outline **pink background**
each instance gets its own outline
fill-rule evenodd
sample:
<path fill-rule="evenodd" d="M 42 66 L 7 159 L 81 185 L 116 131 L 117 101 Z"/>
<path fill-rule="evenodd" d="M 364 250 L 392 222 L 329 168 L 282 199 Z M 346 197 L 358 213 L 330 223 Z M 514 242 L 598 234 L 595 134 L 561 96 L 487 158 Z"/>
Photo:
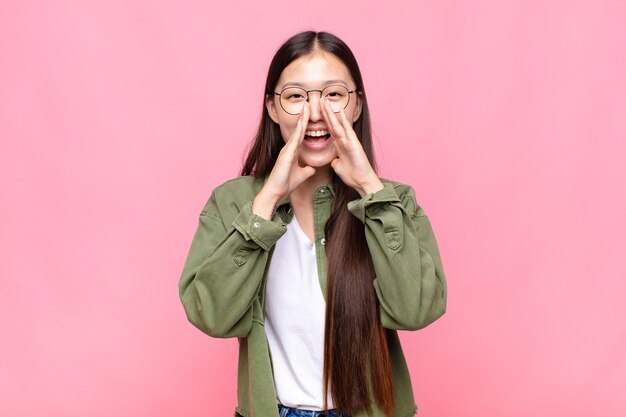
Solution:
<path fill-rule="evenodd" d="M 235 405 L 236 340 L 210 339 L 188 324 L 177 296 L 177 284 L 201 209 L 213 187 L 238 174 L 245 148 L 259 119 L 266 68 L 276 48 L 294 32 L 309 29 L 334 31 L 352 47 L 361 65 L 369 98 L 382 175 L 412 184 L 436 231 L 449 283 L 448 313 L 423 331 L 402 334 L 421 417 L 475 416 L 624 416 L 626 373 L 626 260 L 626 3 L 622 1 L 424 1 L 408 4 L 350 1 L 220 3 L 205 1 L 21 1 L 3 2 L 0 14 L 0 331 L 0 416 L 230 416 Z"/>

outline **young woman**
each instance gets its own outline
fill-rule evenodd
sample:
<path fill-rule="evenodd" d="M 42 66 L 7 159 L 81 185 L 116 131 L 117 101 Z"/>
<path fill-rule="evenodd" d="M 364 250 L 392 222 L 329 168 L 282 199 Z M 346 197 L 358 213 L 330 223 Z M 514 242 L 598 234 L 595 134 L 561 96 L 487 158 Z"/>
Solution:
<path fill-rule="evenodd" d="M 410 378 L 396 330 L 416 330 L 426 326 L 445 313 L 447 288 L 439 251 L 428 217 L 416 202 L 414 190 L 410 186 L 377 177 L 371 143 L 370 120 L 362 78 L 356 60 L 345 42 L 326 32 L 305 32 L 295 35 L 279 48 L 271 63 L 266 82 L 262 120 L 240 176 L 215 188 L 203 209 L 180 282 L 180 296 L 189 320 L 208 336 L 239 338 L 238 403 L 235 414 L 247 417 L 338 416 L 360 417 L 371 416 L 408 417 L 417 413 Z"/>

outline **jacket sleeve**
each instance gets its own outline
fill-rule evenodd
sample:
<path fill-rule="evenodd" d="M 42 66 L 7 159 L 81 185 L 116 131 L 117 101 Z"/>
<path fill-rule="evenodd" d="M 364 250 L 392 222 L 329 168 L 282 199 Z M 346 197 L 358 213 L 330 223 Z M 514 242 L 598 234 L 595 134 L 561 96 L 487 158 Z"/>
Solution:
<path fill-rule="evenodd" d="M 258 298 L 261 284 L 271 248 L 286 230 L 285 225 L 275 221 L 267 220 L 252 213 L 252 201 L 245 203 L 231 224 L 224 224 L 218 208 L 214 191 L 199 217 L 199 221 L 179 283 L 179 295 L 189 321 L 195 326 L 212 337 L 243 337 L 247 335 L 252 325 L 254 301 Z"/>
<path fill-rule="evenodd" d="M 349 211 L 364 223 L 366 239 L 372 258 L 376 275 L 373 283 L 380 305 L 380 316 L 382 325 L 387 328 L 398 330 L 415 330 L 425 327 L 444 314 L 446 308 L 447 286 L 437 243 L 429 220 L 422 208 L 417 205 L 414 190 L 407 186 L 407 192 L 397 193 L 392 183 L 384 183 L 384 189 L 365 196 L 348 204 Z"/>

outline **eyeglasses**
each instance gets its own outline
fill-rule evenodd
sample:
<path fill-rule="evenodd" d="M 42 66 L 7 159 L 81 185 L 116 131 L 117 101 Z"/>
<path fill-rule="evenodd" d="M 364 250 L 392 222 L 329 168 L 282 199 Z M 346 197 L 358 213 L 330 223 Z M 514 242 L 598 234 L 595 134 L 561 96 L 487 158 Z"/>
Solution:
<path fill-rule="evenodd" d="M 328 99 L 332 108 L 335 113 L 339 112 L 347 107 L 350 101 L 350 95 L 357 90 L 350 91 L 344 85 L 328 85 L 322 90 L 307 90 L 297 87 L 286 87 L 279 93 L 273 92 L 280 97 L 280 104 L 284 111 L 292 115 L 297 115 L 301 113 L 303 109 L 304 103 L 309 101 L 309 93 L 314 92 L 320 92 L 320 99 Z"/>

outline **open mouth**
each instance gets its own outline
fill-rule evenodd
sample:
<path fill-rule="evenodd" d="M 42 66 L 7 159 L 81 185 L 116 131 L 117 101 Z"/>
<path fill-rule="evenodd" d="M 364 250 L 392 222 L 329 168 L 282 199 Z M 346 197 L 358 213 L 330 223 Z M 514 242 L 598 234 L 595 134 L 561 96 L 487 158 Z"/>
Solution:
<path fill-rule="evenodd" d="M 330 133 L 326 130 L 319 130 L 315 131 L 309 131 L 305 133 L 304 139 L 310 142 L 322 142 L 328 140 L 330 137 Z"/>

